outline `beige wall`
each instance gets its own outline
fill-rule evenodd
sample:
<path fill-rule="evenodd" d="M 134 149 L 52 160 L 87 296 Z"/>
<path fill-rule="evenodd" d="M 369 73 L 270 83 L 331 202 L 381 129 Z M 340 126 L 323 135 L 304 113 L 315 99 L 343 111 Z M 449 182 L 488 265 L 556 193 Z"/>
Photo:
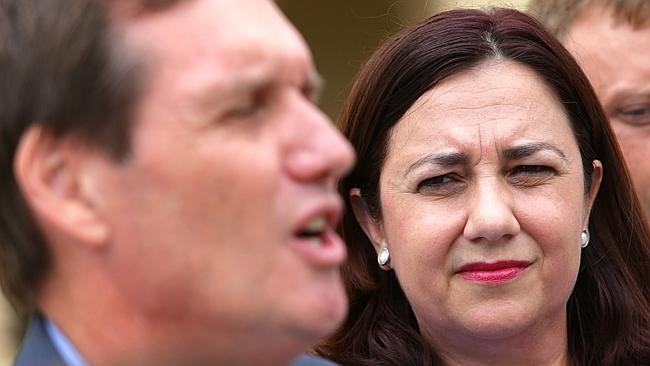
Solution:
<path fill-rule="evenodd" d="M 0 292 L 0 366 L 9 366 L 13 360 L 16 347 L 16 341 L 13 336 L 16 332 L 16 321 L 15 314 Z"/>
<path fill-rule="evenodd" d="M 464 7 L 479 7 L 490 6 L 511 7 L 520 9 L 524 9 L 524 8 L 528 0 L 439 0 L 435 2 L 438 3 L 438 9 L 445 9 L 452 8 L 457 6 Z"/>
<path fill-rule="evenodd" d="M 442 11 L 459 7 L 468 8 L 499 7 L 506 7 L 515 8 L 523 11 L 528 0 L 439 0 L 435 1 L 419 0 L 404 1 L 410 5 L 406 8 L 412 13 L 412 19 L 418 19 Z"/>
<path fill-rule="evenodd" d="M 326 85 L 321 101 L 321 107 L 334 119 L 338 116 L 341 106 L 347 95 L 354 76 L 359 68 L 382 40 L 402 27 L 441 11 L 455 7 L 471 7 L 502 6 L 523 9 L 527 0 L 373 0 L 327 0 L 315 1 L 293 0 L 278 0 L 282 8 L 303 34 L 312 49 L 318 70 L 324 77 Z"/>

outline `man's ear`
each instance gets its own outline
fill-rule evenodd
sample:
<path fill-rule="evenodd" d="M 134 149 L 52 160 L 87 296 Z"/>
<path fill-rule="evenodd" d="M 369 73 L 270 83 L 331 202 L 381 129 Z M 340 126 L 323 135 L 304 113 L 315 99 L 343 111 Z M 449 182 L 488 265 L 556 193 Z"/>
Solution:
<path fill-rule="evenodd" d="M 592 162 L 593 168 L 589 190 L 586 195 L 584 216 L 583 225 L 584 228 L 587 228 L 591 210 L 596 197 L 599 191 L 600 186 L 602 181 L 603 173 L 603 168 L 602 163 L 598 160 L 593 160 Z"/>
<path fill-rule="evenodd" d="M 386 246 L 383 230 L 380 222 L 371 215 L 367 204 L 362 196 L 359 188 L 352 188 L 349 192 L 349 198 L 355 218 L 360 225 L 366 235 L 372 243 L 377 253 L 382 247 Z"/>
<path fill-rule="evenodd" d="M 49 130 L 34 124 L 21 137 L 14 158 L 14 173 L 17 183 L 36 219 L 46 233 L 67 240 L 73 240 L 94 247 L 100 246 L 107 241 L 108 232 L 106 223 L 97 216 L 84 174 L 89 174 L 82 163 L 86 153 L 81 142 L 71 137 L 56 138 Z"/>

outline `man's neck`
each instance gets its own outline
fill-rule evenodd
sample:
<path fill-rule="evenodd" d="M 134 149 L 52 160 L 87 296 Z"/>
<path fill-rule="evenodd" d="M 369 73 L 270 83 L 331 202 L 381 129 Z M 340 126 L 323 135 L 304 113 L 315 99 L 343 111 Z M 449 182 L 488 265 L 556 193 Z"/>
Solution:
<path fill-rule="evenodd" d="M 299 340 L 288 340 L 282 345 L 283 338 L 260 329 L 241 329 L 228 324 L 201 323 L 187 319 L 185 314 L 154 318 L 146 316 L 107 281 L 97 278 L 78 281 L 72 287 L 56 276 L 50 276 L 39 292 L 39 308 L 60 330 L 84 359 L 92 366 L 113 365 L 184 365 L 188 364 L 231 365 L 286 365 L 303 350 Z"/>

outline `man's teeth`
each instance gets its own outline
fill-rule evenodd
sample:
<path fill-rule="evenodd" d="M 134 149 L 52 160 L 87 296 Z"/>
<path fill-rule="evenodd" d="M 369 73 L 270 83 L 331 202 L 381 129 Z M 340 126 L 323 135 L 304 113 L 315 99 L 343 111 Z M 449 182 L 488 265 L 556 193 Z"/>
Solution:
<path fill-rule="evenodd" d="M 315 247 L 319 247 L 323 245 L 323 240 L 319 237 L 312 237 L 308 239 L 308 241 L 310 245 Z"/>
<path fill-rule="evenodd" d="M 302 232 L 307 233 L 319 233 L 325 230 L 326 226 L 326 221 L 324 217 L 320 216 L 313 219 L 309 222 L 307 224 L 303 229 Z"/>
<path fill-rule="evenodd" d="M 324 216 L 316 217 L 310 221 L 300 230 L 298 234 L 302 239 L 307 240 L 309 244 L 315 247 L 321 247 L 324 243 L 322 236 L 322 233 L 326 230 L 327 226 L 327 222 Z"/>

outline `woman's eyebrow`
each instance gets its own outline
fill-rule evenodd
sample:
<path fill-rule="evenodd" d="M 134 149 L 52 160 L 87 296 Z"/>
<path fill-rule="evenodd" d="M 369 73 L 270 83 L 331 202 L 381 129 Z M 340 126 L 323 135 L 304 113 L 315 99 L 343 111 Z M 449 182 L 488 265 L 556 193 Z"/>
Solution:
<path fill-rule="evenodd" d="M 426 165 L 433 165 L 450 166 L 465 165 L 469 160 L 468 156 L 462 153 L 458 152 L 446 152 L 448 153 L 429 154 L 418 160 L 409 165 L 405 173 L 407 175 L 414 170 L 419 167 Z"/>
<path fill-rule="evenodd" d="M 544 142 L 535 142 L 533 143 L 527 143 L 507 148 L 501 152 L 501 157 L 510 160 L 515 160 L 524 158 L 533 155 L 538 152 L 543 151 L 549 151 L 560 157 L 565 163 L 569 163 L 563 151 L 551 144 Z M 464 165 L 468 163 L 469 159 L 466 154 L 458 152 L 445 152 L 447 153 L 430 154 L 425 156 L 410 164 L 405 173 L 406 176 L 414 170 L 422 166 L 429 165 L 451 166 Z"/>
<path fill-rule="evenodd" d="M 502 151 L 501 154 L 502 158 L 510 160 L 516 160 L 524 158 L 533 155 L 538 152 L 543 151 L 549 151 L 557 155 L 566 163 L 569 163 L 565 155 L 562 150 L 551 144 L 544 142 L 534 142 L 532 143 L 526 143 L 508 148 Z"/>

